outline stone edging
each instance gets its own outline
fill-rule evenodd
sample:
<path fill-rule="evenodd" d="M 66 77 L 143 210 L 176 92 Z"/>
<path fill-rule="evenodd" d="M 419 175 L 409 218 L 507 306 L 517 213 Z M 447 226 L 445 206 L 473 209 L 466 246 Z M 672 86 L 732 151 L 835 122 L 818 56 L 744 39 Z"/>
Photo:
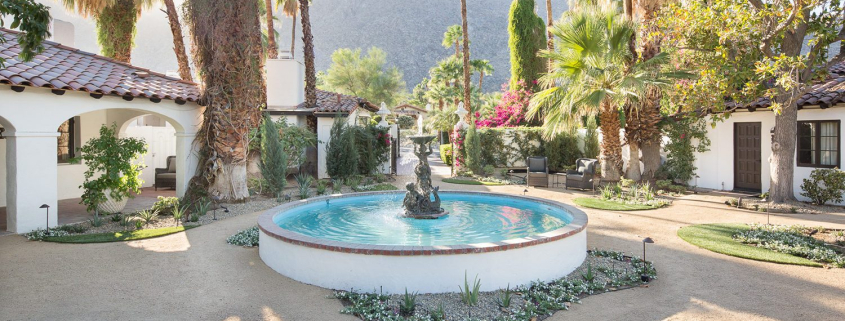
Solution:
<path fill-rule="evenodd" d="M 277 214 L 290 209 L 312 203 L 341 198 L 390 194 L 403 194 L 404 190 L 371 192 L 330 195 L 292 202 L 275 207 L 266 211 L 259 216 L 258 223 L 260 230 L 267 235 L 291 244 L 338 252 L 369 255 L 412 256 L 445 255 L 479 253 L 502 251 L 525 247 L 556 241 L 581 232 L 587 227 L 588 218 L 584 212 L 572 206 L 540 198 L 525 196 L 518 196 L 485 192 L 455 191 L 442 191 L 443 193 L 454 194 L 482 195 L 522 199 L 526 199 L 566 210 L 573 216 L 573 220 L 562 228 L 532 236 L 495 242 L 468 244 L 460 245 L 423 246 L 379 245 L 351 243 L 316 238 L 300 234 L 280 227 L 274 223 L 273 217 Z"/>

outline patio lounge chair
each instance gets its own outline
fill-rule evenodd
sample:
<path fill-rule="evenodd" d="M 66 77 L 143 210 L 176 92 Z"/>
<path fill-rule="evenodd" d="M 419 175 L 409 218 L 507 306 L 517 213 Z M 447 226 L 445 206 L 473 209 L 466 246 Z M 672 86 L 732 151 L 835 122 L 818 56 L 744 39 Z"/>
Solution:
<path fill-rule="evenodd" d="M 598 163 L 597 159 L 581 158 L 576 161 L 576 170 L 567 170 L 565 188 L 567 189 L 571 187 L 581 189 L 594 189 L 594 185 L 593 182 L 595 174 L 595 167 Z"/>
<path fill-rule="evenodd" d="M 528 157 L 526 160 L 527 168 L 526 185 L 531 186 L 538 186 L 549 187 L 549 179 L 548 164 L 547 157 Z"/>
<path fill-rule="evenodd" d="M 176 186 L 176 169 L 175 156 L 168 156 L 166 159 L 166 168 L 155 168 L 155 180 L 154 184 L 155 190 L 166 187 L 175 188 Z"/>

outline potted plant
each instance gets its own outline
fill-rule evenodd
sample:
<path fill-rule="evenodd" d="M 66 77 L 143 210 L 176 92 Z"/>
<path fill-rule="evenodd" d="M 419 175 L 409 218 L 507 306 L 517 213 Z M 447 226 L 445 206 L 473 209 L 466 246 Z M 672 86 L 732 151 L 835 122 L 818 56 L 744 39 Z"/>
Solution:
<path fill-rule="evenodd" d="M 139 193 L 143 182 L 140 177 L 142 165 L 133 163 L 146 153 L 146 145 L 143 139 L 117 137 L 117 128 L 115 123 L 110 126 L 103 125 L 99 131 L 99 137 L 90 139 L 80 150 L 80 155 L 74 162 L 84 161 L 87 168 L 84 174 L 85 179 L 81 187 L 84 191 L 81 204 L 86 205 L 88 211 L 115 213 L 122 211 L 128 199 L 134 197 L 132 193 Z"/>

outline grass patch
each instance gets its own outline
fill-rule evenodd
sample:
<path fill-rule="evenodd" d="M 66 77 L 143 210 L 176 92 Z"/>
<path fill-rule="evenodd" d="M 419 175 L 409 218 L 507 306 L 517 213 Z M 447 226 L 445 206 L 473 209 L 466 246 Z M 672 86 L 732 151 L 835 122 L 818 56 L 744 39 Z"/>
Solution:
<path fill-rule="evenodd" d="M 105 233 L 87 234 L 72 235 L 51 237 L 45 237 L 43 241 L 62 243 L 100 243 L 139 240 L 163 236 L 180 232 L 196 227 L 197 226 L 179 226 L 175 227 L 168 227 L 153 229 L 147 229 L 131 231 Z"/>
<path fill-rule="evenodd" d="M 681 228 L 677 233 L 679 237 L 689 243 L 714 252 L 747 259 L 784 264 L 801 265 L 806 266 L 821 267 L 822 265 L 807 259 L 758 247 L 743 244 L 733 239 L 733 235 L 739 232 L 751 230 L 749 226 L 744 224 L 700 224 Z"/>
<path fill-rule="evenodd" d="M 446 183 L 456 184 L 471 185 L 477 185 L 496 186 L 505 185 L 505 184 L 493 182 L 486 182 L 475 180 L 464 179 L 448 178 L 444 178 L 442 181 Z"/>
<path fill-rule="evenodd" d="M 638 204 L 625 204 L 620 202 L 612 201 L 591 197 L 574 198 L 573 202 L 578 205 L 584 207 L 596 209 L 616 211 L 627 211 L 648 210 L 660 208 L 654 206 Z"/>

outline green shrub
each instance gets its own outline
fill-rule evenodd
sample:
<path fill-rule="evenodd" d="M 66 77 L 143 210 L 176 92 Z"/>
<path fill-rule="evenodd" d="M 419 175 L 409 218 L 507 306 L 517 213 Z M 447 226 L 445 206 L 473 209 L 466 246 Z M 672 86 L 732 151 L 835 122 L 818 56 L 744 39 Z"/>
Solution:
<path fill-rule="evenodd" d="M 466 167 L 474 173 L 483 175 L 483 166 L 481 156 L 481 148 L 479 138 L 475 124 L 469 126 L 463 146 L 466 150 Z"/>
<path fill-rule="evenodd" d="M 547 158 L 549 163 L 548 165 L 550 170 L 558 172 L 562 172 L 570 168 L 574 168 L 577 160 L 582 157 L 582 153 L 578 146 L 578 138 L 575 133 L 563 132 L 548 140 L 544 140 L 544 153 Z"/>
<path fill-rule="evenodd" d="M 403 115 L 398 117 L 398 121 L 397 122 L 400 128 L 403 129 L 408 129 L 412 127 L 416 124 L 416 120 L 412 117 L 407 115 Z"/>
<path fill-rule="evenodd" d="M 480 173 L 480 175 L 489 176 L 491 176 L 495 174 L 495 167 L 492 165 L 485 165 L 483 168 L 482 173 Z"/>
<path fill-rule="evenodd" d="M 801 187 L 803 191 L 800 195 L 810 198 L 815 205 L 823 205 L 828 202 L 832 201 L 838 203 L 842 202 L 845 191 L 845 173 L 836 168 L 831 169 L 816 169 L 812 171 L 809 179 L 804 179 Z"/>
<path fill-rule="evenodd" d="M 57 228 L 57 229 L 73 234 L 78 234 L 86 232 L 89 229 L 83 225 L 79 224 L 69 224 L 67 225 L 62 225 L 58 227 Z M 121 217 L 118 214 L 117 217 Z"/>
<path fill-rule="evenodd" d="M 281 139 L 276 123 L 272 120 L 268 114 L 264 118 L 261 128 L 261 160 L 259 166 L 263 179 L 267 182 L 267 186 L 276 198 L 280 200 L 282 192 L 287 184 L 288 155 L 285 150 L 285 147 Z"/>
<path fill-rule="evenodd" d="M 443 161 L 446 165 L 451 166 L 452 166 L 453 154 L 452 145 L 450 144 L 444 144 L 439 147 L 440 151 L 440 155 L 441 161 Z"/>
<path fill-rule="evenodd" d="M 139 158 L 146 153 L 146 145 L 144 140 L 129 137 L 123 138 L 118 137 L 116 123 L 111 126 L 102 125 L 99 131 L 99 135 L 85 143 L 79 151 L 81 156 L 72 160 L 75 162 L 82 161 L 87 167 L 84 176 L 84 181 L 80 188 L 84 190 L 81 203 L 85 205 L 88 212 L 95 212 L 99 204 L 107 200 L 105 192 L 109 192 L 111 197 L 116 200 L 121 200 L 125 198 L 132 198 L 134 194 L 140 193 L 140 188 L 143 182 L 140 178 L 141 166 L 132 161 Z"/>
<path fill-rule="evenodd" d="M 706 134 L 707 132 L 707 121 L 703 118 L 694 118 L 690 117 L 675 121 L 668 121 L 666 125 L 662 127 L 663 135 L 669 138 L 669 142 L 663 147 L 667 154 L 667 159 L 662 168 L 670 180 L 686 183 L 693 179 L 696 175 L 697 168 L 694 164 L 696 159 L 696 154 L 709 151 L 710 141 Z"/>
<path fill-rule="evenodd" d="M 327 143 L 326 148 L 326 169 L 329 176 L 335 178 L 344 179 L 357 173 L 359 155 L 356 147 L 355 138 L 355 132 L 350 130 L 343 117 L 336 117 L 330 132 L 330 139 Z"/>
<path fill-rule="evenodd" d="M 254 247 L 259 245 L 259 230 L 257 226 L 255 226 L 248 229 L 239 231 L 235 234 L 230 236 L 226 240 L 228 244 L 247 247 Z"/>
<path fill-rule="evenodd" d="M 328 186 L 328 185 L 327 181 L 323 180 L 318 180 L 317 182 L 316 191 L 317 195 L 322 195 L 326 194 Z"/>
<path fill-rule="evenodd" d="M 169 197 L 157 196 L 157 200 L 152 207 L 152 210 L 157 211 L 162 215 L 168 215 L 172 213 L 173 209 L 179 206 L 179 199 L 176 197 Z"/>
<path fill-rule="evenodd" d="M 595 117 L 588 117 L 586 123 L 586 129 L 584 141 L 584 148 L 583 157 L 589 158 L 598 159 L 600 152 L 600 146 L 598 134 L 597 130 L 598 126 Z"/>

